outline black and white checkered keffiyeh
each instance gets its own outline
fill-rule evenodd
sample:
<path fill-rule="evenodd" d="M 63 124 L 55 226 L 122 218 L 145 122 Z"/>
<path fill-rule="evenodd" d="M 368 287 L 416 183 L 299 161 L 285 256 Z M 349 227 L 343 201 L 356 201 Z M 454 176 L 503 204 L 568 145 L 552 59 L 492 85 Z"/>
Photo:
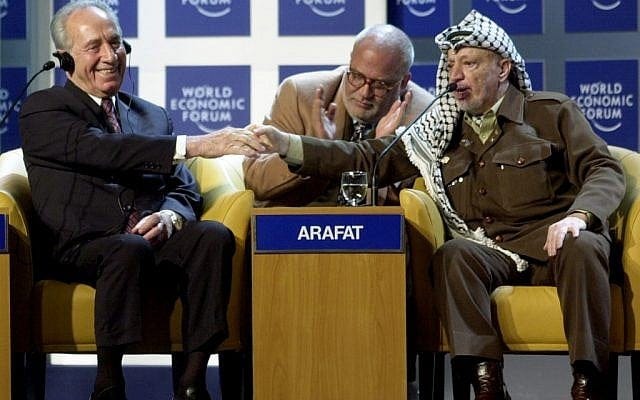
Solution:
<path fill-rule="evenodd" d="M 410 160 L 420 171 L 425 180 L 428 192 L 438 205 L 451 234 L 455 237 L 463 237 L 499 250 L 511 257 L 520 271 L 527 269 L 527 262 L 516 254 L 500 247 L 491 239 L 486 236 L 482 228 L 471 230 L 454 210 L 446 194 L 441 171 L 441 159 L 450 142 L 454 129 L 462 111 L 458 109 L 455 99 L 452 95 L 444 95 L 425 116 L 415 123 L 409 132 L 402 138 Z M 510 38 L 503 29 L 490 19 L 473 9 L 459 24 L 448 28 L 435 37 L 435 42 L 442 51 L 436 78 L 436 94 L 444 93 L 449 83 L 447 54 L 450 49 L 458 49 L 462 47 L 476 47 L 490 50 L 512 61 L 512 69 L 518 82 L 511 82 L 523 90 L 530 90 L 531 86 L 524 62 Z"/>

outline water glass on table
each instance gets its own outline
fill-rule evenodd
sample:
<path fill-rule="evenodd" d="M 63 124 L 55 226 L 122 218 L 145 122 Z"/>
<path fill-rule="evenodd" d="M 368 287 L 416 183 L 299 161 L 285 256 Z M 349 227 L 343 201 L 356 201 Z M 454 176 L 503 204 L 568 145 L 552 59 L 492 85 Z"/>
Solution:
<path fill-rule="evenodd" d="M 346 171 L 342 173 L 340 189 L 343 198 L 347 206 L 357 206 L 364 202 L 366 198 L 368 182 L 367 172 L 362 171 Z"/>

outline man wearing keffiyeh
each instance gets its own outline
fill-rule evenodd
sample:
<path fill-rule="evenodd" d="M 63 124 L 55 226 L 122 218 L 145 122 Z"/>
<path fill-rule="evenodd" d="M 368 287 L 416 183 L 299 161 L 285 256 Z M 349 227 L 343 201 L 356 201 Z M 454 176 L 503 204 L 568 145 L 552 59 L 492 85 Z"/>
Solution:
<path fill-rule="evenodd" d="M 429 266 L 437 309 L 446 331 L 451 353 L 454 392 L 471 382 L 477 400 L 508 399 L 502 376 L 502 342 L 492 323 L 490 295 L 498 286 L 516 284 L 555 285 L 559 296 L 574 378 L 571 394 L 573 399 L 602 399 L 609 352 L 610 305 L 609 272 L 610 243 L 607 220 L 622 199 L 625 189 L 621 166 L 609 153 L 605 142 L 596 136 L 576 104 L 562 93 L 532 92 L 524 62 L 507 34 L 489 18 L 473 10 L 460 23 L 445 30 L 435 38 L 442 51 L 437 78 L 437 88 L 441 94 L 450 83 L 456 83 L 455 91 L 440 98 L 434 108 L 411 127 L 401 146 L 394 148 L 379 166 L 381 184 L 419 170 L 447 225 L 450 239 L 436 251 Z M 366 169 L 373 164 L 390 139 L 355 144 L 347 143 L 328 144 L 313 138 L 300 138 L 267 128 L 259 128 L 257 134 L 267 136 L 276 151 L 288 159 L 302 162 L 289 164 L 292 171 L 307 175 L 336 176 L 343 170 Z M 398 104 L 395 108 L 400 116 L 405 105 Z M 387 121 L 381 126 L 394 127 L 393 121 Z"/>

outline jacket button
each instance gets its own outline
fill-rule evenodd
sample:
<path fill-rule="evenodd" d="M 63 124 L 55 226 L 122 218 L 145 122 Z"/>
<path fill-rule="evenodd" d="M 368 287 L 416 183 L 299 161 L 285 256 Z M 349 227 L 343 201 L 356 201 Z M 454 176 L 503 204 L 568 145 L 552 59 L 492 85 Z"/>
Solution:
<path fill-rule="evenodd" d="M 493 217 L 489 216 L 485 216 L 483 219 L 485 223 L 490 224 L 494 222 L 494 221 Z"/>
<path fill-rule="evenodd" d="M 485 167 L 485 161 L 482 160 L 478 162 L 478 166 L 481 168 Z"/>
<path fill-rule="evenodd" d="M 516 162 L 519 165 L 523 165 L 525 161 L 525 158 L 523 157 L 519 157 Z"/>
<path fill-rule="evenodd" d="M 486 188 L 480 188 L 479 190 L 478 188 L 478 192 L 479 194 L 484 196 L 484 194 L 485 196 L 487 192 Z"/>
<path fill-rule="evenodd" d="M 502 235 L 497 235 L 494 240 L 499 243 L 503 241 L 503 239 Z"/>

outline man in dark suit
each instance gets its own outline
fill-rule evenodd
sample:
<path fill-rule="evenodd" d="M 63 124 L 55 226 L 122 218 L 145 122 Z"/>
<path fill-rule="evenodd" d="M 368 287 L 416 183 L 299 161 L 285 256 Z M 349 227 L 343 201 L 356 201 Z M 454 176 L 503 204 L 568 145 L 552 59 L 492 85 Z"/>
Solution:
<path fill-rule="evenodd" d="M 248 132 L 231 128 L 201 136 L 172 136 L 172 124 L 165 110 L 141 99 L 119 92 L 126 66 L 126 55 L 118 19 L 111 9 L 98 0 L 68 3 L 56 13 L 51 24 L 51 33 L 68 78 L 66 87 L 55 87 L 32 94 L 25 102 L 20 114 L 20 126 L 25 160 L 35 208 L 51 246 L 51 256 L 59 263 L 55 270 L 45 272 L 65 279 L 89 283 L 96 287 L 95 324 L 98 365 L 92 400 L 125 399 L 122 358 L 128 345 L 141 340 L 141 293 L 151 281 L 173 282 L 175 292 L 166 296 L 180 296 L 183 302 L 183 325 L 185 364 L 175 385 L 175 399 L 209 399 L 205 383 L 205 373 L 209 356 L 227 335 L 226 312 L 230 280 L 230 266 L 235 241 L 229 230 L 217 222 L 199 222 L 201 199 L 194 179 L 179 160 L 196 156 L 215 157 L 230 153 L 252 156 L 260 146 Z"/>

